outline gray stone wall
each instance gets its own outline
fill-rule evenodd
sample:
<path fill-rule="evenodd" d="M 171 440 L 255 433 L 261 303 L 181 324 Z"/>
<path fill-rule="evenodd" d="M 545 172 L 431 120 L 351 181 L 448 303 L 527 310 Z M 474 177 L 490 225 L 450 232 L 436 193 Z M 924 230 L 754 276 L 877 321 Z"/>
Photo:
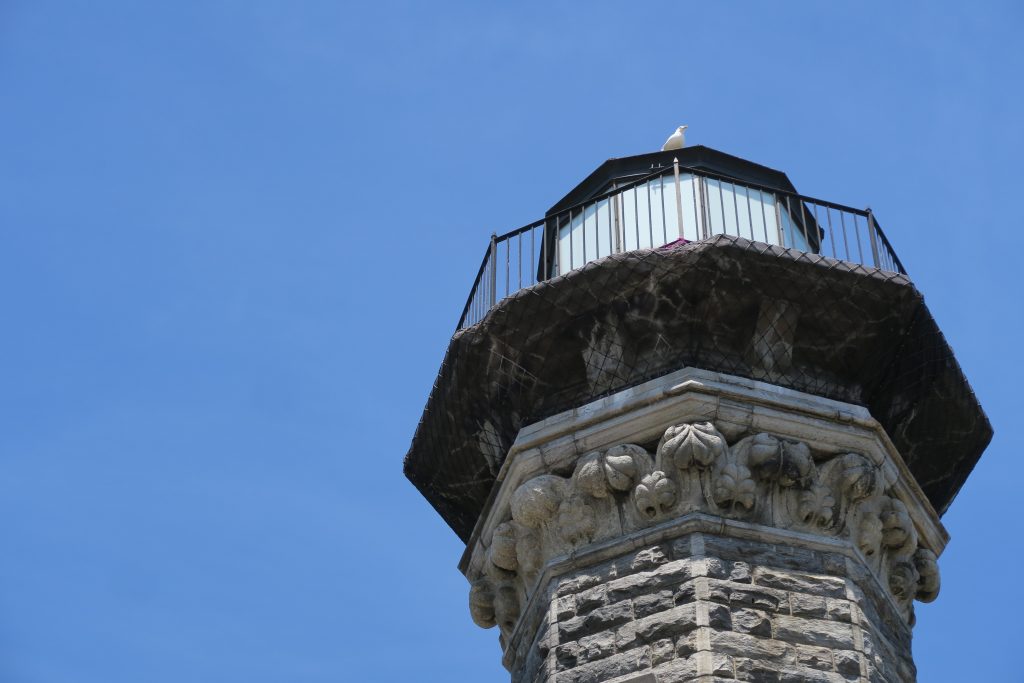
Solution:
<path fill-rule="evenodd" d="M 890 606 L 867 568 L 858 568 L 847 555 L 700 533 L 693 533 L 555 578 L 535 608 L 536 638 L 522 645 L 521 669 L 513 670 L 513 682 L 599 683 L 604 682 L 682 683 L 688 681 L 882 682 L 914 681 L 914 667 L 910 657 L 910 627 Z"/>

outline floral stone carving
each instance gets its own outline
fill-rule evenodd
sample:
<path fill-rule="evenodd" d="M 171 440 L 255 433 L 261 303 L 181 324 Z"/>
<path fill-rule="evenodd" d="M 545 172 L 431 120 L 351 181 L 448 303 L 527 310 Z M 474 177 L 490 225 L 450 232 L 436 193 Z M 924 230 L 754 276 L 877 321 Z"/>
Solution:
<path fill-rule="evenodd" d="M 918 545 L 918 535 L 905 505 L 889 491 L 895 482 L 888 480 L 882 469 L 857 452 L 815 460 L 807 444 L 762 433 L 751 435 L 730 445 L 711 422 L 677 424 L 667 428 L 653 455 L 639 445 L 623 444 L 580 457 L 571 476 L 539 475 L 518 486 L 511 498 L 509 518 L 494 529 L 489 542 L 484 570 L 471 589 L 470 604 L 474 621 L 483 628 L 498 625 L 507 639 L 539 571 L 548 560 L 574 552 L 580 548 L 695 511 L 779 528 L 850 539 L 911 619 L 910 601 L 933 601 L 939 592 L 939 577 L 935 553 Z"/>

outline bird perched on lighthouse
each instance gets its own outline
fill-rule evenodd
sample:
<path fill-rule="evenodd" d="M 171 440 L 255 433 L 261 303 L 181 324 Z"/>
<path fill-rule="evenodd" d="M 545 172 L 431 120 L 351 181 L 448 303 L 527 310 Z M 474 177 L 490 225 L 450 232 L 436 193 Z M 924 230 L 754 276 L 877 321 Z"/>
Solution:
<path fill-rule="evenodd" d="M 667 139 L 662 148 L 662 151 L 674 150 L 683 148 L 685 145 L 685 130 L 689 127 L 686 125 L 678 127 L 674 133 Z"/>

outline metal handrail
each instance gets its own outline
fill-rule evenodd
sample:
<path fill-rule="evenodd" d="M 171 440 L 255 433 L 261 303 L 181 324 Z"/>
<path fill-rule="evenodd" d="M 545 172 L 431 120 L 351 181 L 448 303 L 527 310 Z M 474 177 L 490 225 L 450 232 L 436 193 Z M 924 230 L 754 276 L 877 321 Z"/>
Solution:
<path fill-rule="evenodd" d="M 650 233 L 650 248 L 655 246 L 653 209 L 650 205 L 650 183 L 669 174 L 674 174 L 678 234 L 682 236 L 685 224 L 680 191 L 680 171 L 693 178 L 693 215 L 699 240 L 717 234 L 729 234 L 729 217 L 734 218 L 736 234 L 742 231 L 738 189 L 744 190 L 747 213 L 747 231 L 754 237 L 754 215 L 751 192 L 756 192 L 765 242 L 796 248 L 786 242 L 785 232 L 788 226 L 791 243 L 802 232 L 803 242 L 812 252 L 824 254 L 824 245 L 828 244 L 832 257 L 904 274 L 905 269 L 870 209 L 860 209 L 703 169 L 682 168 L 676 163 L 661 167 L 601 194 L 579 202 L 501 235 L 492 235 L 459 319 L 458 330 L 479 321 L 500 299 L 522 289 L 524 262 L 527 269 L 526 287 L 576 268 L 605 255 L 641 248 L 640 217 L 637 211 L 637 190 L 646 185 L 648 189 L 648 223 L 644 226 Z M 569 237 L 570 261 L 568 269 L 560 262 L 558 230 L 565 225 L 572 226 L 574 218 L 581 221 L 583 257 L 579 266 L 571 250 L 575 237 Z M 627 248 L 625 196 L 633 191 L 635 248 Z M 602 255 L 599 210 L 607 213 L 609 240 L 615 235 L 615 246 Z M 594 218 L 594 253 L 592 258 L 586 257 L 588 210 Z M 858 218 L 864 218 L 870 259 L 866 258 Z M 505 257 L 504 282 L 498 279 L 498 253 L 504 248 Z M 662 194 L 661 217 L 662 234 L 667 235 L 668 215 Z M 771 212 L 775 221 L 770 236 L 765 196 L 771 198 Z M 734 211 L 727 213 L 724 187 L 728 183 Z M 713 196 L 708 187 L 718 191 L 718 215 L 712 215 Z M 523 239 L 530 238 L 528 263 L 523 258 Z M 512 289 L 512 266 L 517 272 L 518 285 Z M 850 239 L 847 217 L 851 220 L 854 240 Z M 539 255 L 536 247 L 538 232 L 541 246 Z M 826 215 L 824 223 L 820 220 L 819 209 Z M 512 254 L 512 241 L 516 242 L 516 256 Z M 832 212 L 839 214 L 834 222 Z M 714 226 L 720 215 L 720 225 Z"/>

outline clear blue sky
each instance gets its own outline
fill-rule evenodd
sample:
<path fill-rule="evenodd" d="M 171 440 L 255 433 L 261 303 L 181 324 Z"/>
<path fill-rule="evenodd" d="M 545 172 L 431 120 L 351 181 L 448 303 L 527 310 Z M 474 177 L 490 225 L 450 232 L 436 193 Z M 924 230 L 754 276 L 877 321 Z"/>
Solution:
<path fill-rule="evenodd" d="M 471 625 L 466 583 L 455 567 L 462 545 L 401 475 L 402 460 L 488 237 L 532 220 L 604 159 L 655 150 L 676 125 L 689 123 L 689 139 L 784 170 L 803 193 L 875 209 L 994 422 L 996 438 L 944 520 L 954 538 L 942 560 L 943 594 L 918 612 L 915 647 L 922 682 L 1022 681 L 1019 572 L 1022 560 L 1020 403 L 1024 226 L 1021 210 L 1023 11 L 1017 2 L 802 3 L 622 2 L 64 2 L 5 0 L 0 12 L 0 683 L 505 681 L 495 633 Z"/>

